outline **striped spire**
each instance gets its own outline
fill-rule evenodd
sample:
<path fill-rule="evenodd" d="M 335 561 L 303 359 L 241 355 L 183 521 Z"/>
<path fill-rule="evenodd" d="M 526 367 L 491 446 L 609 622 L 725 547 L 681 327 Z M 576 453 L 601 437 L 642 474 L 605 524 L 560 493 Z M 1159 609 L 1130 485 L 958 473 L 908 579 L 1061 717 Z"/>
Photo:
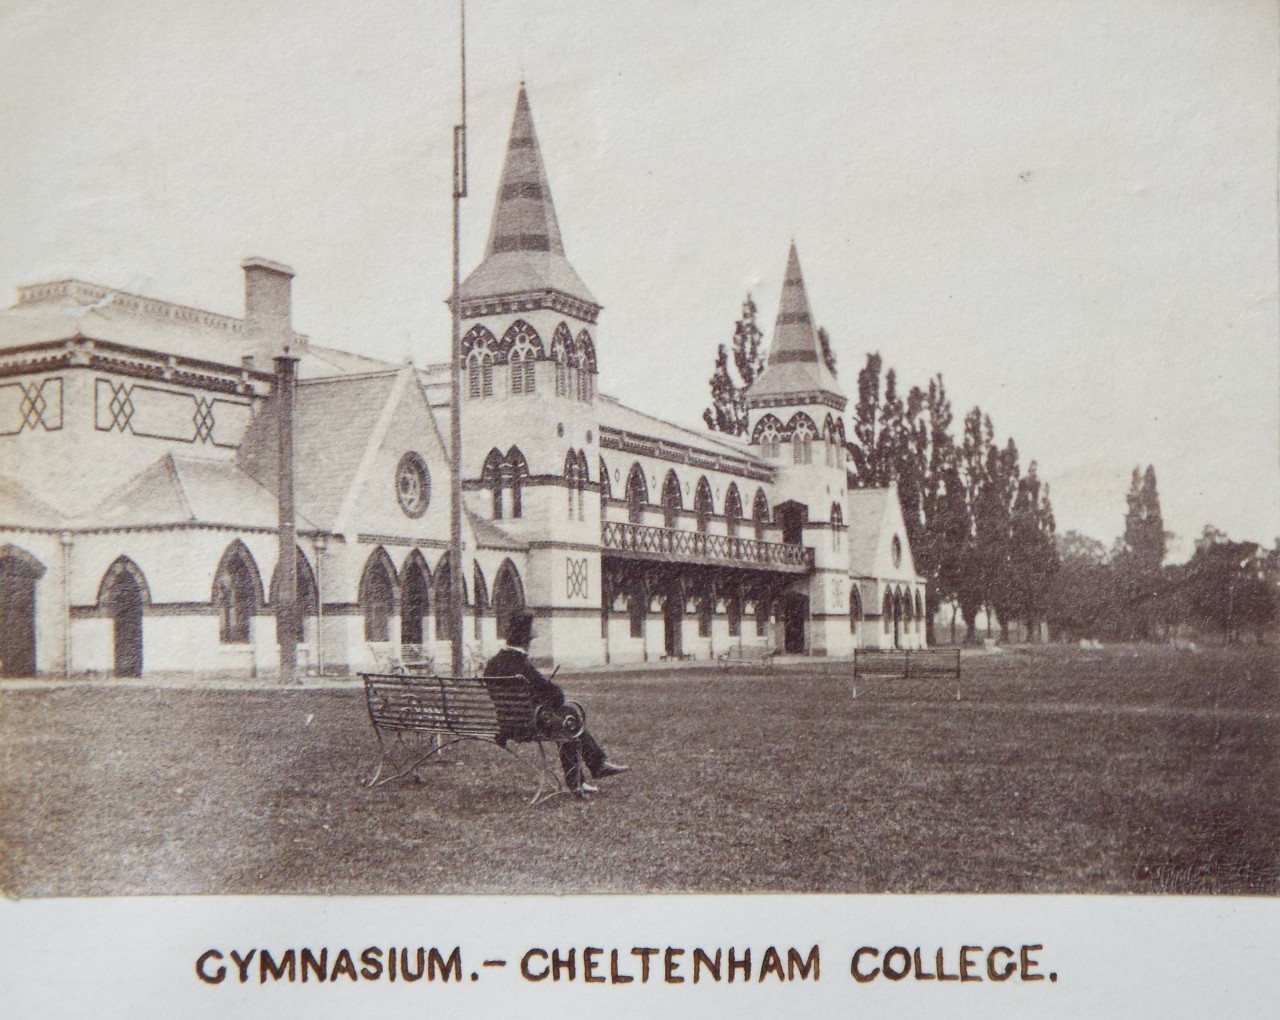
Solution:
<path fill-rule="evenodd" d="M 813 322 L 795 243 L 791 243 L 775 329 L 768 360 L 769 366 L 793 363 L 815 364 L 821 361 L 820 345 Z"/>
<path fill-rule="evenodd" d="M 765 369 L 752 385 L 747 395 L 749 406 L 778 406 L 790 403 L 820 403 L 844 409 L 845 399 L 834 376 L 824 361 L 801 270 L 796 245 L 791 243 L 775 328 Z"/>
<path fill-rule="evenodd" d="M 519 92 L 486 252 L 487 256 L 508 252 L 548 252 L 564 256 L 563 245 L 525 88 L 522 83 Z"/>
<path fill-rule="evenodd" d="M 594 323 L 600 307 L 565 256 L 560 230 L 534 126 L 526 89 L 522 83 L 519 91 L 485 255 L 480 265 L 469 275 L 460 288 L 464 316 L 517 300 L 520 307 L 552 307 Z"/>

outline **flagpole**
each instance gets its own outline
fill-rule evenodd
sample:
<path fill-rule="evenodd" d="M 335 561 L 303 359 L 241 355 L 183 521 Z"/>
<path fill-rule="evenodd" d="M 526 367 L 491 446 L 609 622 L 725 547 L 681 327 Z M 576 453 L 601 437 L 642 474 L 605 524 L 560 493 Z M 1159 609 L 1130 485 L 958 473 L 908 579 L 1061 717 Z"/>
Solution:
<path fill-rule="evenodd" d="M 454 126 L 454 165 L 452 195 L 452 287 L 450 304 L 452 316 L 450 434 L 451 451 L 450 476 L 450 563 L 449 610 L 452 676 L 461 676 L 463 669 L 463 623 L 465 574 L 462 555 L 461 498 L 461 378 L 462 364 L 460 348 L 461 331 L 460 282 L 460 222 L 461 200 L 466 196 L 466 71 L 465 48 L 465 0 L 459 0 L 460 30 L 459 41 L 460 123 Z"/>

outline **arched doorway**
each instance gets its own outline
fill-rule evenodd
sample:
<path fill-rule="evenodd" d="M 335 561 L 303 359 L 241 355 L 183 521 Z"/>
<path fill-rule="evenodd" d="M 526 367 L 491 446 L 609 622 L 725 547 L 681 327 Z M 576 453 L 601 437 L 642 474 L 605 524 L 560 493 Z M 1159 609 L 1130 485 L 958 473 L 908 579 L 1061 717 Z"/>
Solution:
<path fill-rule="evenodd" d="M 143 674 L 143 607 L 149 600 L 149 594 L 142 571 L 128 557 L 120 557 L 106 570 L 99 588 L 98 603 L 113 623 L 113 673 L 117 676 L 137 677 Z"/>
<path fill-rule="evenodd" d="M 32 556 L 11 544 L 0 548 L 0 675 L 8 677 L 33 676 L 36 672 L 36 581 L 45 573 L 45 568 Z"/>
<path fill-rule="evenodd" d="M 501 565 L 495 578 L 492 600 L 496 624 L 498 640 L 506 641 L 509 625 L 512 615 L 525 609 L 525 600 L 522 583 L 518 572 L 511 560 L 507 559 Z"/>
<path fill-rule="evenodd" d="M 859 643 L 861 629 L 862 611 L 861 598 L 856 583 L 850 587 L 849 602 L 850 633 L 855 637 L 855 643 Z"/>
<path fill-rule="evenodd" d="M 806 505 L 795 501 L 788 501 L 775 508 L 775 519 L 781 526 L 783 544 L 799 545 L 803 544 L 803 538 L 804 526 L 807 521 L 808 509 Z"/>
<path fill-rule="evenodd" d="M 680 659 L 683 654 L 682 637 L 684 610 L 684 596 L 678 580 L 672 580 L 665 588 L 661 596 L 662 601 L 664 628 L 664 652 L 669 659 Z"/>
<path fill-rule="evenodd" d="M 809 612 L 809 600 L 807 595 L 793 592 L 786 596 L 779 607 L 783 625 L 784 651 L 789 654 L 803 654 L 806 650 L 806 631 Z"/>

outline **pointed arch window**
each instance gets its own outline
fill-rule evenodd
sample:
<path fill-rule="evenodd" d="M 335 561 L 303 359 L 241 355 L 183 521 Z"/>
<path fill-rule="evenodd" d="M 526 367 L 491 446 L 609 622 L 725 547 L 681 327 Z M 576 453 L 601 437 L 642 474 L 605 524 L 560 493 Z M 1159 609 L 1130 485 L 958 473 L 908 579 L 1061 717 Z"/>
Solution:
<path fill-rule="evenodd" d="M 426 622 L 430 614 L 431 604 L 430 594 L 431 582 L 430 572 L 420 552 L 415 549 L 402 569 L 401 616 L 401 645 L 420 645 L 425 642 Z"/>
<path fill-rule="evenodd" d="M 446 552 L 438 563 L 434 577 L 435 625 L 435 639 L 439 641 L 447 641 L 451 639 L 449 609 L 453 579 L 449 556 Z M 464 574 L 460 582 L 462 586 L 462 600 L 465 607 L 467 600 L 467 594 Z"/>
<path fill-rule="evenodd" d="M 776 459 L 780 454 L 781 435 L 779 430 L 775 424 L 770 423 L 761 431 L 760 438 L 761 455 L 768 459 Z"/>
<path fill-rule="evenodd" d="M 493 356 L 488 352 L 473 351 L 467 358 L 468 378 L 468 396 L 472 399 L 476 399 L 493 396 Z"/>
<path fill-rule="evenodd" d="M 555 365 L 555 383 L 557 396 L 570 396 L 569 379 L 569 366 L 571 353 L 575 345 L 571 332 L 565 323 L 561 322 L 556 328 L 553 334 L 551 346 L 551 358 Z"/>
<path fill-rule="evenodd" d="M 679 513 L 682 508 L 682 499 L 680 483 L 674 472 L 669 470 L 664 480 L 662 492 L 662 503 L 664 519 L 664 527 L 671 529 L 677 528 L 679 521 Z"/>
<path fill-rule="evenodd" d="M 751 443 L 760 447 L 761 456 L 772 459 L 779 456 L 783 430 L 781 421 L 774 415 L 770 413 L 765 415 L 756 423 L 752 432 Z"/>
<path fill-rule="evenodd" d="M 735 483 L 730 483 L 725 499 L 725 515 L 727 523 L 727 533 L 731 536 L 738 535 L 739 523 L 744 515 L 740 493 Z"/>
<path fill-rule="evenodd" d="M 696 491 L 695 498 L 696 528 L 699 533 L 708 533 L 710 519 L 714 511 L 713 499 L 710 484 L 704 475 L 699 480 Z"/>
<path fill-rule="evenodd" d="M 296 548 L 296 587 L 294 640 L 300 643 L 305 643 L 305 625 L 307 617 L 316 617 L 318 613 L 318 603 L 315 577 L 309 562 L 301 548 Z M 280 577 L 280 567 L 278 563 L 272 575 L 270 591 L 270 602 L 278 606 Z M 279 633 L 279 617 L 277 617 L 277 636 Z"/>
<path fill-rule="evenodd" d="M 602 458 L 599 458 L 599 466 L 600 488 L 599 489 L 602 517 L 605 505 L 612 495 L 610 478 L 607 466 Z"/>
<path fill-rule="evenodd" d="M 504 516 L 503 474 L 504 460 L 501 453 L 496 449 L 492 449 L 487 457 L 482 470 L 482 483 L 491 491 L 491 511 L 492 519 L 499 520 Z"/>
<path fill-rule="evenodd" d="M 626 492 L 626 498 L 628 506 L 628 521 L 633 524 L 642 524 L 644 517 L 644 509 L 648 502 L 648 495 L 647 486 L 642 468 L 637 462 L 632 468 L 628 476 Z"/>
<path fill-rule="evenodd" d="M 814 435 L 813 427 L 809 421 L 805 420 L 796 423 L 791 438 L 794 464 L 812 464 L 812 443 Z"/>
<path fill-rule="evenodd" d="M 762 488 L 758 488 L 753 503 L 753 519 L 756 539 L 761 541 L 764 537 L 765 529 L 769 519 L 769 509 L 767 499 Z"/>
<path fill-rule="evenodd" d="M 510 357 L 510 392 L 514 395 L 525 395 L 534 393 L 536 389 L 535 358 L 532 348 L 526 344 L 522 344 L 513 350 Z"/>
<path fill-rule="evenodd" d="M 387 642 L 391 640 L 390 619 L 396 612 L 396 581 L 390 560 L 385 551 L 379 548 L 370 557 L 362 576 L 359 593 L 359 600 L 364 622 L 364 640 L 371 642 Z"/>
<path fill-rule="evenodd" d="M 212 599 L 219 618 L 219 641 L 225 644 L 248 644 L 251 638 L 251 621 L 258 613 L 261 602 L 261 583 L 257 569 L 247 548 L 237 540 L 225 553 L 215 576 Z"/>
<path fill-rule="evenodd" d="M 839 551 L 840 545 L 841 530 L 844 526 L 842 506 L 837 502 L 833 502 L 831 506 L 830 515 L 830 523 L 832 531 L 832 548 Z"/>
<path fill-rule="evenodd" d="M 508 452 L 506 460 L 504 475 L 509 482 L 511 493 L 511 518 L 519 518 L 523 517 L 523 498 L 522 494 L 523 482 L 529 473 L 527 462 L 523 454 L 518 448 L 513 446 Z"/>
<path fill-rule="evenodd" d="M 571 521 L 575 516 L 575 503 L 580 520 L 582 509 L 582 488 L 579 476 L 580 471 L 577 451 L 571 450 L 567 451 L 564 468 L 564 475 L 567 494 L 567 516 Z"/>

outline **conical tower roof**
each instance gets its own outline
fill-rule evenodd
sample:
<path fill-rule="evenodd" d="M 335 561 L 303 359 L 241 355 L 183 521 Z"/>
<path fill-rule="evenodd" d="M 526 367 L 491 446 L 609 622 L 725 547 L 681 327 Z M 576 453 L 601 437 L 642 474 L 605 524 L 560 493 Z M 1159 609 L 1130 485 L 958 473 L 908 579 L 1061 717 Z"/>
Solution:
<path fill-rule="evenodd" d="M 564 309 L 594 321 L 600 307 L 566 258 L 559 227 L 524 85 L 520 87 L 484 260 L 460 286 L 465 315 L 468 306 L 491 305 L 498 299 L 522 299 L 548 302 L 549 295 L 558 295 L 574 307 Z"/>
<path fill-rule="evenodd" d="M 794 241 L 790 248 L 777 319 L 765 369 L 748 390 L 747 400 L 750 407 L 765 407 L 816 403 L 844 409 L 846 402 L 835 376 L 826 366 L 813 320 Z"/>

